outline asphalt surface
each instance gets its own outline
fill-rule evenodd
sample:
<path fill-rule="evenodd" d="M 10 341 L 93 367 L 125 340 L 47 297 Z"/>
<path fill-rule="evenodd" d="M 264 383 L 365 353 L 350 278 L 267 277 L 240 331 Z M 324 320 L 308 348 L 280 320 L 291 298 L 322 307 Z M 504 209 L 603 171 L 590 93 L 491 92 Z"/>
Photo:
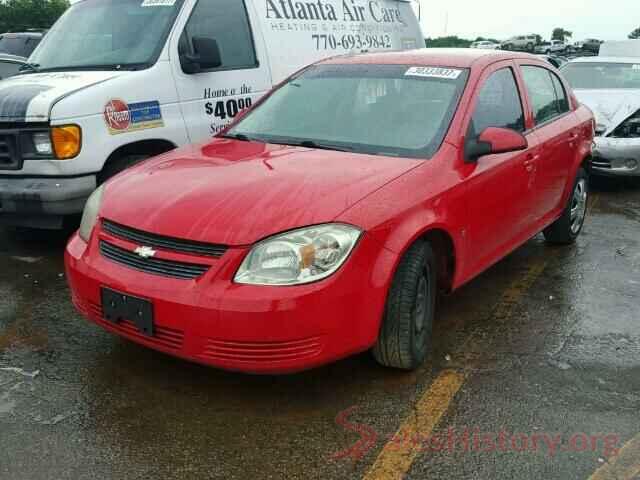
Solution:
<path fill-rule="evenodd" d="M 434 447 L 426 441 L 407 470 L 390 478 L 549 479 L 588 479 L 597 469 L 615 460 L 615 451 L 640 433 L 640 182 L 598 182 L 583 235 L 574 247 L 550 247 L 537 237 L 458 292 L 442 300 L 436 324 L 434 353 L 429 363 L 418 372 L 406 373 L 383 369 L 365 354 L 313 371 L 284 377 L 252 376 L 222 372 L 168 357 L 117 338 L 84 321 L 71 305 L 63 271 L 64 234 L 38 233 L 0 229 L 0 479 L 98 479 L 360 478 L 368 472 L 388 440 L 409 417 L 430 413 L 417 407 L 443 371 L 463 380 L 428 438 L 449 439 Z M 552 450 L 541 438 L 558 436 L 558 447 Z"/>

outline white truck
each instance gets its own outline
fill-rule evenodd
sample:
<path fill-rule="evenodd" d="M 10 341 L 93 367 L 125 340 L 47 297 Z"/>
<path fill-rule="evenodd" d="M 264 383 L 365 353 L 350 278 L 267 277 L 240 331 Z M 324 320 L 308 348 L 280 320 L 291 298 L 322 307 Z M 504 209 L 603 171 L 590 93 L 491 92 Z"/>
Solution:
<path fill-rule="evenodd" d="M 141 160 L 186 144 L 204 141 L 223 129 L 240 111 L 250 106 L 273 86 L 303 66 L 326 57 L 364 51 L 413 49 L 424 46 L 424 38 L 412 4 L 405 0 L 86 0 L 73 4 L 47 34 L 30 59 L 25 73 L 0 82 L 0 222 L 36 228 L 60 228 L 67 216 L 80 213 L 88 196 L 101 182 Z"/>

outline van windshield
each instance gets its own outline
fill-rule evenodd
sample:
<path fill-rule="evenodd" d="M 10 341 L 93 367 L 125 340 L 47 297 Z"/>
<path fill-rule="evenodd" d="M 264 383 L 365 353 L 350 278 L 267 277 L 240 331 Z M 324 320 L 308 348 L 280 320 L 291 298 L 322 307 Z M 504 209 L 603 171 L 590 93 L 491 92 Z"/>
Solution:
<path fill-rule="evenodd" d="M 85 0 L 72 5 L 51 29 L 30 58 L 30 62 L 40 71 L 83 69 L 101 70 L 145 68 L 156 61 L 182 4 L 183 0 Z"/>
<path fill-rule="evenodd" d="M 308 69 L 282 86 L 226 133 L 227 137 L 278 144 L 294 145 L 371 154 L 419 158 L 429 158 L 439 149 L 455 112 L 468 75 L 468 70 L 436 67 L 416 67 L 409 65 L 319 65 Z"/>

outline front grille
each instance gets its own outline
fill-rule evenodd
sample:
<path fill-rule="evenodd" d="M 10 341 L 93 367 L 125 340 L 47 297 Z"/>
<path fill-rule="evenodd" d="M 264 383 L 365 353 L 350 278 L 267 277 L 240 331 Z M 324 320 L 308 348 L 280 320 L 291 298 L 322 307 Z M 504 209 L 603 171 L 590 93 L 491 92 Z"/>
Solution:
<path fill-rule="evenodd" d="M 6 134 L 0 133 L 0 170 L 15 170 L 20 168 L 19 154 L 17 148 L 17 136 L 13 134 Z"/>
<path fill-rule="evenodd" d="M 271 362 L 297 360 L 318 355 L 322 349 L 322 337 L 312 337 L 307 339 L 279 342 L 244 342 L 215 339 L 207 339 L 201 358 L 206 359 L 224 361 L 259 362 Z"/>
<path fill-rule="evenodd" d="M 151 258 L 143 258 L 132 252 L 104 241 L 100 241 L 100 252 L 106 258 L 112 261 L 128 267 L 134 269 L 147 273 L 168 277 L 182 279 L 194 279 L 201 276 L 209 269 L 208 265 L 197 264 L 173 261 Z"/>
<path fill-rule="evenodd" d="M 180 350 L 182 347 L 184 334 L 181 330 L 155 325 L 155 332 L 153 337 L 143 335 L 131 321 L 125 320 L 115 323 L 107 321 L 103 316 L 102 306 L 89 301 L 87 311 L 93 314 L 98 320 L 100 324 L 114 329 L 120 334 L 133 340 L 139 340 L 174 350 Z"/>
<path fill-rule="evenodd" d="M 596 157 L 598 158 L 593 158 L 591 162 L 593 167 L 603 169 L 612 169 L 612 166 L 611 161 L 602 158 Z"/>
<path fill-rule="evenodd" d="M 146 246 L 178 252 L 215 257 L 221 257 L 227 251 L 228 247 L 224 245 L 212 244 L 164 236 L 146 232 L 122 225 L 108 220 L 103 220 L 103 230 L 116 237 Z"/>

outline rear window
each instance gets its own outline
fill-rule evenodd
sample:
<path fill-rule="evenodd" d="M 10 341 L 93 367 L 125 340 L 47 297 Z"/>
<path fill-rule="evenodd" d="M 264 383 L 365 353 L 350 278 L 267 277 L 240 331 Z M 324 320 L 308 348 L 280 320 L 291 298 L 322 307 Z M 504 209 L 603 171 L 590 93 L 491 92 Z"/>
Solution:
<path fill-rule="evenodd" d="M 637 64 L 619 63 L 569 63 L 563 67 L 562 72 L 567 80 L 574 89 L 640 89 L 640 57 Z"/>
<path fill-rule="evenodd" d="M 244 118 L 228 133 L 244 135 L 255 140 L 279 144 L 299 144 L 309 142 L 360 153 L 422 158 L 429 158 L 439 149 L 456 109 L 468 76 L 468 70 L 437 67 L 416 67 L 409 65 L 318 65 L 310 68 L 278 89 L 257 108 Z"/>

